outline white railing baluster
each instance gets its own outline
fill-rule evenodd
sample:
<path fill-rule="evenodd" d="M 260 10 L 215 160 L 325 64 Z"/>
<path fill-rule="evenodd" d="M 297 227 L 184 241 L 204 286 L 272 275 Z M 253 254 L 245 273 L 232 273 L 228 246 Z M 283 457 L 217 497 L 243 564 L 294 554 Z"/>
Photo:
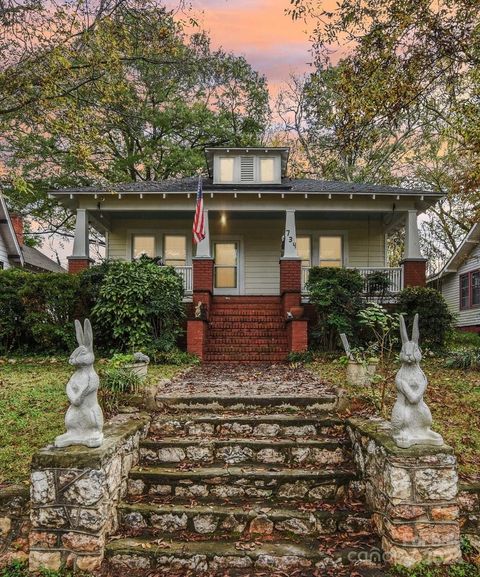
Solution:
<path fill-rule="evenodd" d="M 192 293 L 193 289 L 193 266 L 178 266 L 174 268 L 178 274 L 183 278 L 184 289 L 185 293 Z"/>

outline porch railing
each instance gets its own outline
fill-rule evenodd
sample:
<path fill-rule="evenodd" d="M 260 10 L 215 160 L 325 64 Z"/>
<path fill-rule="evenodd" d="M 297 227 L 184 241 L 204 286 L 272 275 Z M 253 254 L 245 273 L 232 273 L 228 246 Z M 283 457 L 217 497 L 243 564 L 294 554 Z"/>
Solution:
<path fill-rule="evenodd" d="M 193 290 L 193 266 L 178 266 L 174 268 L 178 274 L 183 278 L 184 289 L 185 293 L 190 294 Z"/>
<path fill-rule="evenodd" d="M 403 271 L 402 267 L 348 267 L 358 272 L 364 280 L 364 294 L 374 294 L 380 292 L 378 286 L 377 287 L 378 280 L 375 279 L 374 273 L 379 273 L 386 278 L 388 284 L 384 289 L 386 293 L 393 294 L 400 292 L 403 287 Z M 310 267 L 302 267 L 302 292 L 306 293 L 306 283 L 308 280 L 310 272 Z"/>

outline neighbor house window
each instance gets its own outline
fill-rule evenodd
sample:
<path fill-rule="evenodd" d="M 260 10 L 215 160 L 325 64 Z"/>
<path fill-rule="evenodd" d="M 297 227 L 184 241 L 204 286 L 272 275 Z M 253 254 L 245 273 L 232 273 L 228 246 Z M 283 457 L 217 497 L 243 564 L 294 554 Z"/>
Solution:
<path fill-rule="evenodd" d="M 187 240 L 185 235 L 165 235 L 164 240 L 164 264 L 171 266 L 185 266 L 187 258 Z"/>
<path fill-rule="evenodd" d="M 135 259 L 143 255 L 150 257 L 155 257 L 155 236 L 134 235 L 132 241 L 132 255 L 134 259 Z"/>
<path fill-rule="evenodd" d="M 319 240 L 319 267 L 342 267 L 343 263 L 343 241 L 342 236 L 321 236 Z"/>
<path fill-rule="evenodd" d="M 480 306 L 480 270 L 470 272 L 460 275 L 459 279 L 460 287 L 460 308 L 465 309 Z"/>
<path fill-rule="evenodd" d="M 297 236 L 297 252 L 298 256 L 302 259 L 302 268 L 311 268 L 311 241 L 310 237 L 306 236 Z"/>

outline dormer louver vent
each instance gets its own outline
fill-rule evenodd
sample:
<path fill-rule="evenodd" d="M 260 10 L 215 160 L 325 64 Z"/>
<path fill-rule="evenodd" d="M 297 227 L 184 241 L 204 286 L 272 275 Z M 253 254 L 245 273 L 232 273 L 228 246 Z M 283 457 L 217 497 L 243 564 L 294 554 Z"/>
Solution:
<path fill-rule="evenodd" d="M 241 156 L 240 169 L 240 178 L 241 182 L 254 182 L 255 178 L 254 167 L 254 162 L 255 160 L 253 156 Z"/>

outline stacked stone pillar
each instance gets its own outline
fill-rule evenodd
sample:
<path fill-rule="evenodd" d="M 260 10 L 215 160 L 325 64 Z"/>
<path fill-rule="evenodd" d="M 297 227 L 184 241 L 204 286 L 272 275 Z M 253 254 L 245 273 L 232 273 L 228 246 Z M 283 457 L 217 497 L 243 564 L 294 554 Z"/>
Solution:
<path fill-rule="evenodd" d="M 58 571 L 62 566 L 81 571 L 93 571 L 99 569 L 103 560 L 106 537 L 117 529 L 117 506 L 127 490 L 127 478 L 131 468 L 139 462 L 139 442 L 147 433 L 150 417 L 139 414 L 132 416 L 119 415 L 116 420 L 104 428 L 105 439 L 101 447 L 95 449 L 79 446 L 74 446 L 61 449 L 50 447 L 41 450 L 32 458 L 31 489 L 31 517 L 29 569 L 36 572 L 42 568 Z"/>
<path fill-rule="evenodd" d="M 390 564 L 399 564 L 409 567 L 421 562 L 453 563 L 461 560 L 459 506 L 457 501 L 458 479 L 455 454 L 449 446 L 417 446 L 407 449 L 400 449 L 394 444 L 388 423 L 380 419 L 372 420 L 350 419 L 348 429 L 353 446 L 355 462 L 360 471 L 365 488 L 367 502 L 372 510 L 375 528 L 382 541 L 382 552 L 384 561 Z"/>

